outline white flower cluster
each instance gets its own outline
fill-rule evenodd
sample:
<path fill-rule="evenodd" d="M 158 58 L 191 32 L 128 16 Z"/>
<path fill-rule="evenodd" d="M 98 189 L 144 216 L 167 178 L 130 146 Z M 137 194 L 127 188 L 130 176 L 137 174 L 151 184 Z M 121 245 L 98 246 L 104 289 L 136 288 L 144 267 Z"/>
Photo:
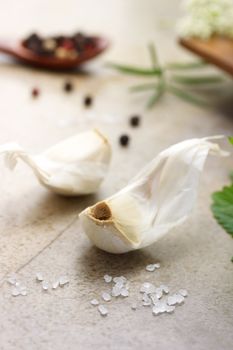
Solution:
<path fill-rule="evenodd" d="M 180 35 L 187 37 L 198 37 L 204 39 L 209 39 L 213 34 L 221 35 L 227 37 L 233 38 L 233 0 L 187 0 L 186 4 L 188 11 L 188 15 L 179 22 L 178 26 L 178 30 Z"/>

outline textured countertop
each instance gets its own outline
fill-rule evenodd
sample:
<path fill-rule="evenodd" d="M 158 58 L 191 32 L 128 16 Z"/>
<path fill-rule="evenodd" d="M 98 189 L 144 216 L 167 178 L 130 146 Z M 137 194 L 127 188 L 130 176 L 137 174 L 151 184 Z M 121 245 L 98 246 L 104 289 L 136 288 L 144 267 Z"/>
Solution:
<path fill-rule="evenodd" d="M 202 177 L 197 204 L 189 220 L 152 246 L 132 253 L 116 256 L 95 249 L 81 230 L 78 219 L 78 213 L 87 206 L 119 189 L 145 164 L 164 148 L 186 138 L 220 134 L 233 134 L 232 105 L 227 97 L 226 102 L 207 109 L 192 106 L 168 95 L 151 111 L 144 111 L 143 105 L 146 96 L 129 95 L 127 88 L 138 80 L 117 74 L 104 68 L 104 62 L 109 61 L 148 64 L 146 45 L 151 39 L 155 42 L 162 60 L 192 58 L 175 43 L 174 23 L 178 16 L 179 1 L 101 0 L 34 1 L 28 0 L 16 1 L 10 0 L 1 4 L 0 19 L 0 32 L 3 37 L 21 37 L 34 30 L 46 33 L 65 31 L 70 32 L 79 29 L 106 34 L 112 41 L 112 46 L 107 53 L 87 66 L 84 73 L 51 73 L 17 65 L 1 56 L 0 67 L 0 143 L 16 141 L 32 152 L 40 152 L 56 142 L 77 132 L 96 126 L 107 134 L 113 146 L 113 157 L 110 170 L 98 194 L 79 198 L 67 198 L 56 196 L 40 186 L 30 170 L 20 162 L 13 173 L 7 170 L 0 158 L 1 179 L 0 188 L 0 346 L 0 350 L 101 349 L 143 349 L 172 350 L 193 349 L 231 350 L 233 341 L 233 265 L 230 261 L 233 251 L 233 241 L 217 224 L 210 213 L 211 193 L 228 183 L 228 173 L 233 167 L 232 157 L 222 159 L 209 157 Z M 173 292 L 183 287 L 190 293 L 184 304 L 176 309 L 174 314 L 154 317 L 149 308 L 141 307 L 134 312 L 130 307 L 132 302 L 138 298 L 140 285 L 147 280 L 156 284 L 167 283 Z M 104 319 L 90 303 L 90 299 L 97 298 L 107 288 L 102 276 L 107 273 L 113 276 L 125 275 L 131 282 L 130 297 L 109 302 L 109 315 Z M 52 281 L 61 275 L 69 275 L 70 285 L 53 291 L 44 292 L 35 280 L 36 271 L 43 273 L 46 279 Z M 11 288 L 4 280 L 7 274 L 17 272 L 20 280 L 27 286 L 28 296 L 11 297 Z M 124 150 L 118 144 L 118 136 L 125 131 L 131 136 L 130 146 Z M 134 130 L 128 124 L 128 118 L 138 112 L 142 117 L 142 125 Z M 75 86 L 74 92 L 68 95 L 63 92 L 62 87 L 66 79 L 71 79 Z M 85 110 L 82 101 L 87 93 L 94 97 L 93 107 Z M 162 267 L 153 273 L 145 272 L 145 265 L 159 261 Z M 30 91 L 33 86 L 39 87 L 41 94 L 37 100 L 30 99 Z"/>

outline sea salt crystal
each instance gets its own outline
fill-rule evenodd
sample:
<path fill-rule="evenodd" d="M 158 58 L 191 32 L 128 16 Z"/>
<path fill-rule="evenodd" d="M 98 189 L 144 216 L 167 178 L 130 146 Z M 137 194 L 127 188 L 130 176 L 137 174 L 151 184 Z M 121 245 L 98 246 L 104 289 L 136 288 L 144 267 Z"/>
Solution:
<path fill-rule="evenodd" d="M 63 286 L 69 283 L 69 280 L 67 276 L 60 276 L 59 281 L 60 286 Z"/>
<path fill-rule="evenodd" d="M 146 306 L 151 306 L 151 301 L 145 302 L 145 300 L 142 304 L 142 305 L 148 307 Z"/>
<path fill-rule="evenodd" d="M 174 312 L 175 308 L 175 306 L 173 306 L 167 305 L 166 310 L 167 313 L 171 313 Z"/>
<path fill-rule="evenodd" d="M 155 293 L 158 299 L 162 298 L 163 294 L 163 290 L 160 288 L 156 288 Z"/>
<path fill-rule="evenodd" d="M 177 301 L 175 296 L 169 296 L 167 300 L 167 304 L 170 305 L 174 305 L 178 302 Z"/>
<path fill-rule="evenodd" d="M 131 306 L 132 311 L 133 310 L 136 310 L 137 308 L 137 304 L 135 303 L 134 302 Z"/>
<path fill-rule="evenodd" d="M 155 315 L 159 315 L 157 314 L 163 313 L 167 311 L 167 306 L 165 302 L 158 301 L 153 307 L 152 312 Z"/>
<path fill-rule="evenodd" d="M 183 289 L 180 289 L 178 293 L 184 297 L 187 297 L 188 295 L 188 294 L 187 290 Z"/>
<path fill-rule="evenodd" d="M 184 297 L 182 295 L 178 294 L 176 294 L 177 305 L 178 304 L 182 304 L 184 301 Z"/>
<path fill-rule="evenodd" d="M 160 289 L 166 294 L 170 293 L 169 292 L 169 287 L 166 285 L 160 285 Z"/>
<path fill-rule="evenodd" d="M 99 305 L 98 308 L 98 310 L 102 316 L 106 316 L 108 313 L 108 309 L 103 305 Z"/>
<path fill-rule="evenodd" d="M 20 285 L 17 287 L 21 294 L 22 294 L 22 292 L 26 291 L 26 286 L 22 285 Z"/>
<path fill-rule="evenodd" d="M 156 289 L 154 285 L 148 282 L 146 282 L 142 284 L 140 291 L 142 293 L 146 293 L 148 294 L 155 293 Z"/>
<path fill-rule="evenodd" d="M 116 297 L 121 295 L 121 288 L 119 288 L 119 287 L 115 285 L 112 289 L 111 293 L 112 295 L 112 296 Z"/>
<path fill-rule="evenodd" d="M 17 288 L 13 288 L 11 293 L 13 297 L 14 296 L 15 297 L 21 294 L 20 290 Z"/>
<path fill-rule="evenodd" d="M 44 279 L 42 273 L 38 272 L 37 274 L 36 272 L 36 280 L 40 282 L 42 282 Z"/>
<path fill-rule="evenodd" d="M 116 285 L 114 287 L 118 288 L 119 289 L 125 288 L 123 287 L 125 286 L 124 283 L 121 281 L 118 282 L 114 284 Z"/>
<path fill-rule="evenodd" d="M 158 302 L 158 299 L 156 295 L 155 294 L 151 294 L 149 295 L 151 299 L 151 300 L 154 305 Z"/>
<path fill-rule="evenodd" d="M 7 280 L 7 282 L 11 285 L 15 285 L 17 281 L 17 278 L 15 274 L 13 274 L 9 276 Z"/>
<path fill-rule="evenodd" d="M 184 301 L 184 297 L 182 295 L 178 294 L 174 294 L 174 295 L 168 297 L 167 302 L 168 305 L 173 305 L 180 304 Z"/>
<path fill-rule="evenodd" d="M 146 271 L 151 272 L 156 271 L 154 270 L 160 268 L 160 264 L 158 263 L 154 264 L 150 264 L 146 266 Z"/>
<path fill-rule="evenodd" d="M 106 274 L 105 276 L 104 274 L 104 279 L 106 283 L 110 283 L 112 280 L 112 276 Z"/>
<path fill-rule="evenodd" d="M 53 282 L 52 285 L 52 289 L 57 289 L 60 283 L 59 280 L 57 280 Z"/>
<path fill-rule="evenodd" d="M 122 288 L 121 291 L 121 296 L 126 297 L 130 296 L 129 295 L 129 293 L 127 289 L 126 288 Z"/>
<path fill-rule="evenodd" d="M 94 306 L 100 305 L 99 304 L 99 303 L 97 299 L 92 299 L 90 303 Z"/>
<path fill-rule="evenodd" d="M 123 284 L 127 282 L 127 279 L 123 276 L 119 276 L 121 277 L 114 277 L 113 280 L 114 283 L 119 283 Z"/>
<path fill-rule="evenodd" d="M 144 293 L 142 297 L 142 300 L 147 303 L 151 302 L 150 296 L 148 294 Z"/>
<path fill-rule="evenodd" d="M 22 296 L 26 296 L 27 294 L 27 290 L 25 289 L 24 291 L 23 289 L 20 293 Z"/>
<path fill-rule="evenodd" d="M 49 287 L 49 283 L 46 281 L 42 281 L 42 289 L 45 291 L 47 291 Z"/>
<path fill-rule="evenodd" d="M 102 294 L 102 298 L 103 300 L 109 302 L 107 301 L 111 301 L 111 295 L 109 293 L 103 292 Z"/>

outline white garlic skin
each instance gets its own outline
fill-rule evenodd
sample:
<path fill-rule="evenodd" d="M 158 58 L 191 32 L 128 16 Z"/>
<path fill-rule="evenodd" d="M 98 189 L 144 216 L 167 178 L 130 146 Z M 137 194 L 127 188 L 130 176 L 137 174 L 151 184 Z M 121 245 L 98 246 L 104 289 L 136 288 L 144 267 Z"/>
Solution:
<path fill-rule="evenodd" d="M 6 165 L 11 169 L 15 168 L 18 158 L 22 160 L 30 167 L 41 184 L 56 193 L 68 196 L 84 195 L 96 192 L 106 175 L 111 158 L 111 147 L 106 137 L 101 134 L 98 130 L 94 129 L 86 132 L 80 133 L 61 142 L 50 148 L 46 151 L 38 155 L 31 155 L 16 144 L 12 143 L 0 146 L 0 154 L 4 154 Z"/>
<path fill-rule="evenodd" d="M 171 229 L 181 224 L 186 220 L 192 209 L 195 203 L 197 194 L 199 179 L 204 166 L 205 161 L 209 152 L 216 155 L 228 155 L 220 149 L 218 145 L 208 141 L 208 137 L 201 139 L 193 139 L 185 141 L 170 147 L 161 153 L 156 157 L 124 188 L 113 196 L 86 209 L 80 215 L 80 220 L 84 231 L 92 242 L 99 248 L 111 253 L 123 253 L 148 246 L 152 244 L 169 232 Z"/>

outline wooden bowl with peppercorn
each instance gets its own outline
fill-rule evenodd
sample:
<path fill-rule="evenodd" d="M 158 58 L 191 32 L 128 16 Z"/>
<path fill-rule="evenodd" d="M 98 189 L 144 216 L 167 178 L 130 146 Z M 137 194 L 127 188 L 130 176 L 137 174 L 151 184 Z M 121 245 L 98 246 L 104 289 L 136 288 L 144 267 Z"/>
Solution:
<path fill-rule="evenodd" d="M 23 40 L 21 41 L 4 41 L 0 40 L 0 52 L 10 55 L 24 63 L 39 67 L 58 70 L 73 69 L 87 61 L 101 54 L 109 45 L 108 40 L 102 37 L 94 36 L 88 36 L 79 32 L 71 36 L 54 36 L 43 38 L 36 34 L 32 34 Z"/>

